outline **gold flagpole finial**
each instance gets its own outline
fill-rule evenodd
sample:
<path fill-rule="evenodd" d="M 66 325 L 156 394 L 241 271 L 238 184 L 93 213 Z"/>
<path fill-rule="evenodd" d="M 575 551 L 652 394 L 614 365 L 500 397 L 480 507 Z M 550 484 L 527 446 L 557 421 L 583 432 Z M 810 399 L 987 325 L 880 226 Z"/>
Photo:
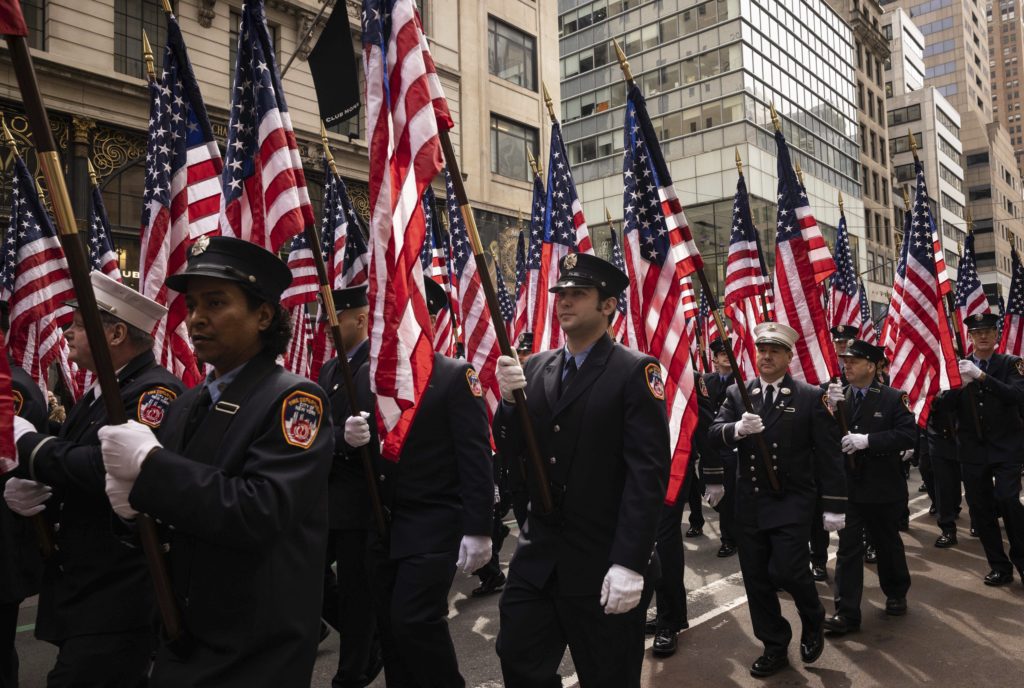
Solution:
<path fill-rule="evenodd" d="M 169 15 L 173 15 L 173 10 L 170 3 L 170 0 L 162 0 L 162 6 L 165 13 Z"/>
<path fill-rule="evenodd" d="M 800 162 L 795 162 L 795 171 L 799 181 L 800 185 L 805 187 L 804 177 L 803 172 L 799 163 Z"/>
<path fill-rule="evenodd" d="M 95 187 L 99 187 L 98 179 L 96 173 L 95 169 L 90 159 L 87 158 L 87 163 L 88 171 L 91 183 Z"/>
<path fill-rule="evenodd" d="M 843 197 L 841 191 L 838 194 L 838 204 L 840 211 L 841 215 L 843 214 L 844 210 L 844 204 Z"/>
<path fill-rule="evenodd" d="M 15 155 L 19 154 L 15 140 L 7 126 L 2 113 L 0 113 L 0 125 L 2 128 L 3 137 L 5 142 Z"/>
<path fill-rule="evenodd" d="M 735 161 L 737 170 L 740 177 L 744 176 L 743 175 L 743 164 L 742 159 L 740 155 L 738 147 L 735 147 Z"/>
<path fill-rule="evenodd" d="M 919 161 L 918 150 L 916 139 L 912 131 L 908 127 L 908 135 L 909 143 L 915 162 Z"/>
<path fill-rule="evenodd" d="M 910 198 L 908 190 L 907 185 L 903 184 L 901 187 L 903 197 L 905 205 L 905 209 L 908 213 L 910 209 Z"/>
<path fill-rule="evenodd" d="M 773 102 L 769 103 L 772 121 L 775 131 L 781 131 L 781 123 L 777 112 Z"/>
<path fill-rule="evenodd" d="M 971 213 L 967 212 L 965 220 L 966 220 L 968 235 L 973 234 L 973 219 Z"/>
<path fill-rule="evenodd" d="M 532 153 L 528 148 L 527 151 L 528 161 L 532 171 L 535 176 L 540 176 L 539 173 L 536 159 Z"/>
<path fill-rule="evenodd" d="M 553 105 L 553 101 L 544 82 L 542 80 L 542 88 L 544 100 L 551 120 L 554 124 L 557 120 Z"/>
<path fill-rule="evenodd" d="M 324 154 L 327 160 L 329 168 L 333 174 L 337 175 L 337 169 L 336 164 L 329 146 L 329 144 L 326 127 L 321 119 L 320 125 L 321 129 L 321 138 Z"/>
<path fill-rule="evenodd" d="M 632 84 L 634 80 L 630 67 L 625 54 L 618 43 L 617 40 L 613 39 L 613 44 L 620 67 L 627 82 Z"/>
<path fill-rule="evenodd" d="M 606 220 L 611 227 L 613 221 L 608 208 L 605 205 L 605 210 Z"/>
<path fill-rule="evenodd" d="M 148 75 L 151 80 L 155 79 L 154 57 L 147 33 L 144 29 L 142 32 L 143 55 L 146 66 L 146 70 Z"/>

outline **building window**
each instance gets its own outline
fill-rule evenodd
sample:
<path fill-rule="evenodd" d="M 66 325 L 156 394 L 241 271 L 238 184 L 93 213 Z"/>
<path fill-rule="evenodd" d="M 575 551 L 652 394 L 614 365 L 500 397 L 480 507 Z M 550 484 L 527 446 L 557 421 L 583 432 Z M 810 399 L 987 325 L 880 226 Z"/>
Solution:
<path fill-rule="evenodd" d="M 229 60 L 228 64 L 229 76 L 229 80 L 233 81 L 236 67 L 238 41 L 241 16 L 239 12 L 232 11 L 230 18 L 229 47 Z M 278 27 L 268 22 L 268 30 L 275 54 L 280 70 L 280 51 L 278 37 Z"/>
<path fill-rule="evenodd" d="M 166 20 L 160 0 L 115 0 L 115 68 L 117 72 L 140 78 L 147 78 L 142 49 L 142 31 L 146 32 L 154 52 L 154 56 L 158 71 L 163 62 L 163 50 L 166 40 Z"/>
<path fill-rule="evenodd" d="M 45 0 L 21 0 L 21 7 L 28 31 L 27 39 L 29 47 L 38 49 L 45 50 Z"/>
<path fill-rule="evenodd" d="M 506 177 L 527 181 L 531 179 L 528 161 L 527 150 L 537 156 L 539 149 L 539 137 L 537 129 L 523 126 L 502 117 L 491 115 L 491 172 Z"/>
<path fill-rule="evenodd" d="M 489 16 L 488 23 L 488 53 L 490 73 L 502 79 L 533 91 L 536 91 L 536 42 L 534 37 L 519 31 Z"/>

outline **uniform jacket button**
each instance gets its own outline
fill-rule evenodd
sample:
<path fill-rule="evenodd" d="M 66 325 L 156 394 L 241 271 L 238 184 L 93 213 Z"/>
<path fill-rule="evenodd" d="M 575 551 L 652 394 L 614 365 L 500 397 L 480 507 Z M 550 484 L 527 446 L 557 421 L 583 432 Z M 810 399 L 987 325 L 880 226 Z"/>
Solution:
<path fill-rule="evenodd" d="M 549 463 L 552 464 L 556 464 L 557 460 L 556 461 L 556 457 L 550 457 L 549 459 Z"/>
<path fill-rule="evenodd" d="M 379 480 L 381 481 L 385 481 L 386 477 L 384 474 L 380 474 L 379 476 Z"/>
<path fill-rule="evenodd" d="M 553 428 L 553 432 L 560 432 L 560 426 L 556 424 Z"/>
<path fill-rule="evenodd" d="M 772 443 L 772 448 L 778 448 L 778 444 L 776 443 Z"/>
<path fill-rule="evenodd" d="M 759 488 L 757 487 L 754 488 L 754 493 L 758 493 L 759 492 Z"/>
<path fill-rule="evenodd" d="M 757 481 L 757 477 L 756 476 L 752 476 L 751 479 L 752 482 L 756 482 Z"/>

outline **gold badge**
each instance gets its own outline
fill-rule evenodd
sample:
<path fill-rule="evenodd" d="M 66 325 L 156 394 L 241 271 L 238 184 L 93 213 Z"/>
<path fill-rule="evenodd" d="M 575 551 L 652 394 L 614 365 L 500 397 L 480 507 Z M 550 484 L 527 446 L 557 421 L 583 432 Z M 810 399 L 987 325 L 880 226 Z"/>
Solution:
<path fill-rule="evenodd" d="M 705 381 L 703 377 L 698 377 L 700 394 L 706 398 L 709 398 L 710 396 L 708 389 L 707 389 Z"/>
<path fill-rule="evenodd" d="M 913 413 L 913 409 L 912 409 L 909 401 L 909 397 L 907 393 L 901 393 L 901 401 L 908 411 Z"/>
<path fill-rule="evenodd" d="M 24 397 L 20 391 L 16 389 L 12 389 L 12 393 L 14 406 L 14 415 L 20 415 L 24 404 Z"/>
<path fill-rule="evenodd" d="M 577 264 L 577 257 L 575 253 L 571 253 L 565 257 L 563 261 L 563 268 L 567 270 L 571 270 L 575 268 Z"/>
<path fill-rule="evenodd" d="M 653 397 L 660 400 L 665 400 L 665 389 L 662 377 L 661 368 L 660 364 L 656 363 L 649 363 L 644 370 L 646 382 Z"/>
<path fill-rule="evenodd" d="M 1018 359 L 1016 362 L 1016 369 L 1019 375 L 1024 376 L 1024 360 Z"/>
<path fill-rule="evenodd" d="M 193 256 L 197 256 L 206 251 L 210 242 L 209 237 L 205 235 L 202 235 L 196 240 L 191 248 L 190 254 Z"/>

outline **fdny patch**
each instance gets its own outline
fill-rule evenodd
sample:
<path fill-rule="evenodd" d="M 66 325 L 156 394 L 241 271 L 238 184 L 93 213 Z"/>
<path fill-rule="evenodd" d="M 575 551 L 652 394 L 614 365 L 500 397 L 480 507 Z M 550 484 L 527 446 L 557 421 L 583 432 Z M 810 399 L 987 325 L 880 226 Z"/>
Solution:
<path fill-rule="evenodd" d="M 147 390 L 140 396 L 137 408 L 137 415 L 138 421 L 154 429 L 160 427 L 170 404 L 178 396 L 173 391 L 161 386 Z"/>
<path fill-rule="evenodd" d="M 22 409 L 24 405 L 24 398 L 20 391 L 16 389 L 12 389 L 13 396 L 14 410 L 14 415 L 20 415 Z"/>
<path fill-rule="evenodd" d="M 702 396 L 706 398 L 710 397 L 705 381 L 703 377 L 699 377 L 699 390 Z"/>
<path fill-rule="evenodd" d="M 831 415 L 833 411 L 829 403 L 828 394 L 824 393 L 821 398 L 822 403 L 826 410 L 828 410 Z"/>
<path fill-rule="evenodd" d="M 475 370 L 472 367 L 466 370 L 466 379 L 470 392 L 477 397 L 483 397 L 483 392 L 479 377 Z"/>
<path fill-rule="evenodd" d="M 665 400 L 665 390 L 661 372 L 660 364 L 656 363 L 650 363 L 644 369 L 646 382 L 653 396 L 660 400 Z"/>
<path fill-rule="evenodd" d="M 1024 376 L 1024 359 L 1018 359 L 1016 362 L 1016 369 L 1019 375 Z"/>
<path fill-rule="evenodd" d="M 281 416 L 282 432 L 287 443 L 293 446 L 308 449 L 314 441 L 318 433 L 323 415 L 323 408 L 321 400 L 310 393 L 299 391 L 295 391 L 286 397 L 282 405 Z"/>
<path fill-rule="evenodd" d="M 901 401 L 908 411 L 914 413 L 909 402 L 909 397 L 907 393 L 901 393 Z"/>

